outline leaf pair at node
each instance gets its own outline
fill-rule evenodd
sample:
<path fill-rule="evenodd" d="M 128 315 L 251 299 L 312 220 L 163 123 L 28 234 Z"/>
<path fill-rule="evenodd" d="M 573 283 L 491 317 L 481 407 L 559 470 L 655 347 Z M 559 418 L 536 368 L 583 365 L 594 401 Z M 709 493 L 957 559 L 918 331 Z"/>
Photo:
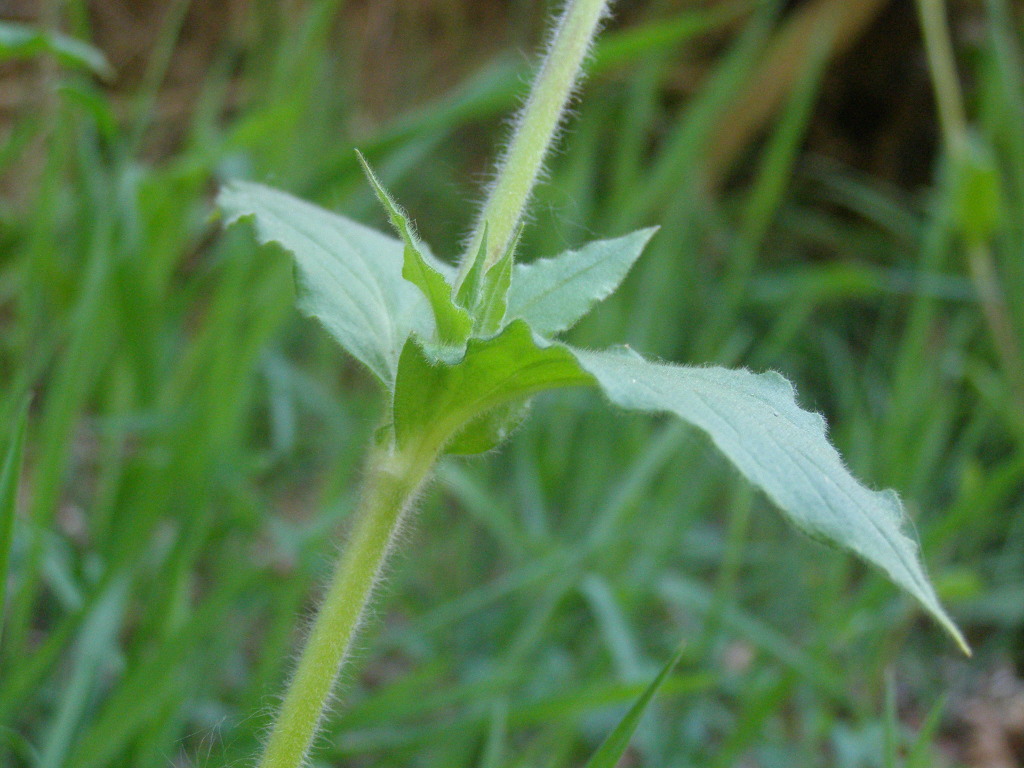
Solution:
<path fill-rule="evenodd" d="M 490 266 L 479 256 L 459 285 L 454 270 L 437 259 L 417 237 L 408 218 L 364 162 L 367 175 L 401 240 L 396 239 L 257 183 L 232 182 L 223 189 L 218 201 L 229 223 L 251 217 L 261 243 L 277 243 L 295 258 L 300 309 L 319 320 L 345 349 L 374 373 L 390 394 L 388 437 L 393 450 L 429 449 L 461 454 L 487 451 L 501 443 L 525 416 L 529 399 L 543 391 L 572 386 L 595 386 L 614 404 L 631 410 L 672 414 L 702 430 L 745 477 L 765 492 L 793 524 L 812 536 L 847 548 L 875 565 L 918 600 L 966 650 L 966 643 L 939 603 L 924 570 L 914 539 L 906 531 L 905 513 L 895 492 L 872 492 L 853 477 L 827 439 L 823 418 L 798 407 L 792 386 L 778 374 L 650 362 L 628 349 L 585 351 L 550 338 L 570 328 L 619 285 L 656 230 L 648 229 L 526 264 L 513 263 L 513 246 Z"/>

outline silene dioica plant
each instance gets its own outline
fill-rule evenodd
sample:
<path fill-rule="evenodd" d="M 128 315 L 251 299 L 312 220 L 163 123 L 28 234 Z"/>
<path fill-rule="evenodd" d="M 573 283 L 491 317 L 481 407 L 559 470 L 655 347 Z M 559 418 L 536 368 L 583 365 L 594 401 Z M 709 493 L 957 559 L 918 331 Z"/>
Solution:
<path fill-rule="evenodd" d="M 300 308 L 320 321 L 337 341 L 374 374 L 387 393 L 386 412 L 368 453 L 366 476 L 351 535 L 336 567 L 264 747 L 259 768 L 297 768 L 306 760 L 338 677 L 399 530 L 441 455 L 476 454 L 496 448 L 525 417 L 532 396 L 562 387 L 598 387 L 616 407 L 675 415 L 703 430 L 727 458 L 803 532 L 849 549 L 877 566 L 918 600 L 967 652 L 964 639 L 940 605 L 923 568 L 914 540 L 905 532 L 905 513 L 894 491 L 871 492 L 851 475 L 827 439 L 824 419 L 797 406 L 792 386 L 779 374 L 651 362 L 626 347 L 597 351 L 576 348 L 555 339 L 616 288 L 655 231 L 648 229 L 521 265 L 515 258 L 524 211 L 609 0 L 570 0 L 557 21 L 545 57 L 457 270 L 441 261 L 419 240 L 410 221 L 360 155 L 366 175 L 398 235 L 396 239 L 273 189 L 247 182 L 229 183 L 218 199 L 228 223 L 250 218 L 261 243 L 277 243 L 295 258 Z"/>

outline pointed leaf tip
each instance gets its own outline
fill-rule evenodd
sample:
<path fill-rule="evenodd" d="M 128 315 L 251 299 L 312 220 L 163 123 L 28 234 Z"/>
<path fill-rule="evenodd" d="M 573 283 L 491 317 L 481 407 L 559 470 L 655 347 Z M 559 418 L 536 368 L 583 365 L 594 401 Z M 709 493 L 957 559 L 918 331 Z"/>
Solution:
<path fill-rule="evenodd" d="M 471 333 L 473 323 L 469 314 L 452 301 L 451 286 L 444 274 L 431 264 L 425 247 L 417 238 L 411 221 L 406 213 L 386 190 L 362 154 L 356 149 L 357 156 L 366 176 L 378 199 L 384 208 L 392 225 L 404 242 L 402 276 L 418 288 L 430 303 L 433 313 L 438 342 L 447 345 L 462 345 Z"/>
<path fill-rule="evenodd" d="M 644 714 L 658 691 L 669 677 L 682 658 L 685 652 L 685 646 L 681 645 L 644 691 L 612 732 L 605 740 L 587 763 L 585 768 L 616 768 L 629 746 L 631 740 Z"/>
<path fill-rule="evenodd" d="M 541 259 L 525 264 L 517 264 L 514 269 L 508 307 L 508 318 L 525 318 L 538 333 L 547 336 L 567 330 L 589 312 L 593 305 L 612 294 L 625 277 L 657 230 L 654 226 L 617 238 L 592 242 L 577 250 L 571 250 L 552 258 Z"/>
<path fill-rule="evenodd" d="M 797 406 L 792 385 L 777 373 L 760 374 L 714 367 L 699 368 L 654 363 L 622 353 L 571 350 L 584 369 L 593 375 L 612 403 L 634 410 L 671 413 L 706 432 L 717 447 L 749 480 L 764 491 L 795 526 L 810 535 L 842 546 L 883 570 L 898 585 L 914 596 L 966 653 L 970 653 L 963 636 L 942 607 L 924 569 L 915 540 L 908 535 L 904 510 L 894 491 L 871 491 L 855 479 L 827 439 L 824 419 Z"/>
<path fill-rule="evenodd" d="M 514 255 L 519 243 L 524 227 L 520 225 L 506 250 L 498 260 L 484 273 L 479 293 L 477 304 L 473 309 L 475 329 L 480 335 L 489 335 L 500 329 L 506 317 L 514 260 Z"/>
<path fill-rule="evenodd" d="M 489 234 L 489 226 L 486 221 L 482 230 L 480 246 L 461 284 L 456 286 L 456 300 L 459 305 L 467 310 L 471 310 L 477 305 L 483 281 L 485 256 L 486 256 Z"/>

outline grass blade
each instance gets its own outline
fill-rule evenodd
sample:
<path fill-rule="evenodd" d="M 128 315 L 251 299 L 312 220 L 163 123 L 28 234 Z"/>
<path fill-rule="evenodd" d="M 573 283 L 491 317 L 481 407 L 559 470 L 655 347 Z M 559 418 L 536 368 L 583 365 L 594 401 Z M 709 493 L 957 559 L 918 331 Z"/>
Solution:
<path fill-rule="evenodd" d="M 681 659 L 684 653 L 684 647 L 680 646 L 673 656 L 634 704 L 620 722 L 587 763 L 585 768 L 615 768 L 628 747 L 631 739 L 644 713 L 657 692 Z"/>
<path fill-rule="evenodd" d="M 23 458 L 29 406 L 29 397 L 21 406 L 10 438 L 0 474 L 0 638 L 2 638 L 3 622 L 6 604 L 7 578 L 17 501 L 20 474 Z"/>

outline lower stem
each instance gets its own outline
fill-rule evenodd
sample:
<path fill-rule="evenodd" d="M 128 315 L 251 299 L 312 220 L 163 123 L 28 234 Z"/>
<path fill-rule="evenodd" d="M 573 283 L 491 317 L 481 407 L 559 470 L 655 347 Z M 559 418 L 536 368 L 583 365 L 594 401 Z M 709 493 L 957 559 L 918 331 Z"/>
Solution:
<path fill-rule="evenodd" d="M 353 641 L 398 531 L 436 457 L 436 451 L 378 451 L 371 459 L 367 477 L 351 537 L 337 565 L 285 695 L 257 768 L 298 768 L 303 765 L 329 702 L 340 671 L 348 657 Z"/>

